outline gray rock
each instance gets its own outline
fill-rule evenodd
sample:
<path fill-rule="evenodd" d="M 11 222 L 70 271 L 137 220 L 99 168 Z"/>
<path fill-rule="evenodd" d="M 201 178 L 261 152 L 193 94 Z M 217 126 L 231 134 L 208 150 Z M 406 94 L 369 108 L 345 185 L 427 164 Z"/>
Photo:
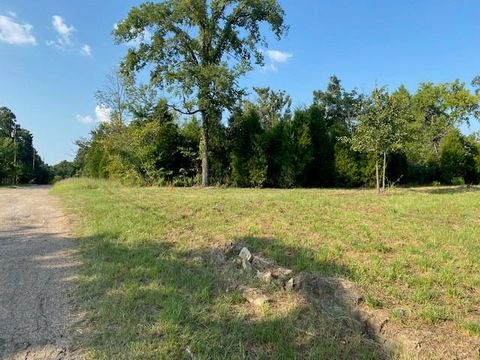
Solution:
<path fill-rule="evenodd" d="M 293 291 L 295 287 L 295 282 L 294 278 L 292 278 L 288 280 L 285 285 L 285 290 L 289 292 Z"/>
<path fill-rule="evenodd" d="M 264 271 L 274 266 L 274 264 L 272 261 L 257 255 L 255 255 L 252 260 L 252 264 L 254 268 L 260 271 Z"/>
<path fill-rule="evenodd" d="M 257 275 L 258 278 L 267 283 L 271 283 L 273 279 L 272 273 L 269 271 L 265 272 L 258 272 Z"/>
<path fill-rule="evenodd" d="M 252 272 L 254 270 L 250 262 L 246 261 L 243 257 L 241 260 L 243 270 L 250 272 Z"/>
<path fill-rule="evenodd" d="M 272 269 L 272 276 L 278 279 L 287 281 L 293 274 L 293 271 L 290 269 L 288 269 L 280 267 L 275 267 L 277 268 Z"/>
<path fill-rule="evenodd" d="M 237 257 L 236 256 L 233 260 L 233 263 L 237 265 L 238 267 L 242 267 L 242 263 L 243 263 L 241 258 Z"/>
<path fill-rule="evenodd" d="M 252 259 L 253 258 L 251 252 L 247 249 L 249 248 L 243 247 L 240 252 L 239 254 L 240 258 L 246 262 L 248 262 L 250 263 Z"/>
<path fill-rule="evenodd" d="M 242 243 L 231 243 L 224 249 L 224 253 L 227 258 L 231 258 L 238 255 L 241 250 L 244 246 Z"/>

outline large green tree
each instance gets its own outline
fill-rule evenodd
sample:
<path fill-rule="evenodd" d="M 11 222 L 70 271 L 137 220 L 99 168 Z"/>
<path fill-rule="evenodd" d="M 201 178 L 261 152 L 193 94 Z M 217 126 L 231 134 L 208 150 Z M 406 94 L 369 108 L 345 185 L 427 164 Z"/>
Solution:
<path fill-rule="evenodd" d="M 331 151 L 334 155 L 333 164 L 327 166 L 328 158 L 323 161 L 323 167 L 327 169 L 332 168 L 335 172 L 335 180 L 332 179 L 323 185 L 327 184 L 332 185 L 334 180 L 337 186 L 349 186 L 360 183 L 359 153 L 352 150 L 349 145 L 338 140 L 343 137 L 349 137 L 352 135 L 353 125 L 359 114 L 364 98 L 365 97 L 356 90 L 348 91 L 344 89 L 339 78 L 335 76 L 331 76 L 326 91 L 318 90 L 313 92 L 313 101 L 314 107 L 320 109 L 323 115 L 330 141 L 326 143 L 325 139 L 315 146 L 316 150 L 325 152 L 325 147 L 332 146 L 336 149 Z M 318 130 L 314 134 L 322 134 Z M 326 174 L 331 174 L 328 170 Z M 315 185 L 322 184 L 317 182 Z"/>
<path fill-rule="evenodd" d="M 0 183 L 48 183 L 51 179 L 51 170 L 49 166 L 42 161 L 33 145 L 33 135 L 27 130 L 22 128 L 17 122 L 15 114 L 8 107 L 0 107 Z"/>
<path fill-rule="evenodd" d="M 341 81 L 335 76 L 331 76 L 326 91 L 316 90 L 313 94 L 314 100 L 314 105 L 322 109 L 324 113 L 326 124 L 331 130 L 333 137 L 342 136 L 346 135 L 351 130 L 353 122 L 357 117 L 361 108 L 363 96 L 355 90 L 350 91 L 346 91 L 341 84 Z"/>
<path fill-rule="evenodd" d="M 11 137 L 15 126 L 16 121 L 16 117 L 15 115 L 9 108 L 5 107 L 0 107 L 0 137 L 5 138 Z"/>
<path fill-rule="evenodd" d="M 18 161 L 18 149 L 19 131 L 20 127 L 16 122 L 16 116 L 8 107 L 0 107 L 0 139 L 2 139 L 2 154 L 0 155 L 4 159 L 1 161 L 7 164 L 10 162 L 9 166 L 5 164 L 4 177 L 10 176 L 15 184 L 17 181 L 20 167 Z"/>
<path fill-rule="evenodd" d="M 159 86 L 170 94 L 178 102 L 169 106 L 184 114 L 201 114 L 202 122 L 202 184 L 207 187 L 209 179 L 209 132 L 214 123 L 219 121 L 223 111 L 233 109 L 244 93 L 238 83 L 238 78 L 253 68 L 253 62 L 259 65 L 263 65 L 263 56 L 260 47 L 268 45 L 262 33 L 262 23 L 268 24 L 277 38 L 281 37 L 286 30 L 284 23 L 284 12 L 277 0 L 166 0 L 160 3 L 148 2 L 132 9 L 126 19 L 120 22 L 114 32 L 115 38 L 118 43 L 137 41 L 140 45 L 130 48 L 121 66 L 125 73 L 133 74 L 149 66 L 151 83 Z"/>
<path fill-rule="evenodd" d="M 309 187 L 321 187 L 332 186 L 335 178 L 334 161 L 334 145 L 326 123 L 323 108 L 313 104 L 310 108 L 296 111 L 291 126 L 290 134 L 289 138 L 292 143 L 290 150 L 293 154 L 293 160 L 296 173 L 296 184 Z"/>
<path fill-rule="evenodd" d="M 260 121 L 264 131 L 261 142 L 262 150 L 261 162 L 256 163 L 259 165 L 264 161 L 266 172 L 265 181 L 264 185 L 271 187 L 292 187 L 295 183 L 296 170 L 292 137 L 292 114 L 291 110 L 292 98 L 284 91 L 276 91 L 269 88 L 253 88 L 257 94 L 257 100 L 255 106 L 260 116 Z"/>
<path fill-rule="evenodd" d="M 478 115 L 479 105 L 479 97 L 473 94 L 466 88 L 465 83 L 456 80 L 450 83 L 445 83 L 435 84 L 427 82 L 421 84 L 417 92 L 412 99 L 413 110 L 416 118 L 416 129 L 411 129 L 418 135 L 415 141 L 423 147 L 416 150 L 419 153 L 425 153 L 438 158 L 440 154 L 440 148 L 443 138 L 454 128 L 469 122 L 472 118 Z"/>
<path fill-rule="evenodd" d="M 256 107 L 259 114 L 261 122 L 264 128 L 271 128 L 283 120 L 289 120 L 292 116 L 291 108 L 292 102 L 292 98 L 284 91 L 275 91 L 269 88 L 264 88 L 258 87 L 253 89 L 257 95 Z"/>
<path fill-rule="evenodd" d="M 4 182 L 8 179 L 12 179 L 13 169 L 13 164 L 12 160 L 14 155 L 14 145 L 12 139 L 4 137 L 0 137 L 0 184 Z"/>
<path fill-rule="evenodd" d="M 230 164 L 231 170 L 230 181 L 233 185 L 243 187 L 260 187 L 264 185 L 266 180 L 266 169 L 267 167 L 263 152 L 262 139 L 264 132 L 262 126 L 258 109 L 251 104 L 247 103 L 242 110 L 233 114 L 229 121 L 230 158 Z"/>

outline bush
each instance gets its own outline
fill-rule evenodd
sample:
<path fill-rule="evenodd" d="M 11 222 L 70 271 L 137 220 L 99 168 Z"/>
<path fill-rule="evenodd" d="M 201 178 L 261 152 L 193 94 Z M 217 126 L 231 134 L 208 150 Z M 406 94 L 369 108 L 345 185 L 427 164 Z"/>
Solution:
<path fill-rule="evenodd" d="M 461 185 L 465 185 L 465 181 L 463 177 L 455 177 L 451 180 L 451 184 L 453 185 L 457 185 L 457 186 Z"/>
<path fill-rule="evenodd" d="M 467 155 L 464 143 L 461 135 L 458 130 L 452 130 L 444 139 L 441 146 L 440 167 L 441 179 L 446 184 L 453 184 L 454 180 L 458 182 L 461 177 L 463 183 L 466 173 L 466 163 Z"/>

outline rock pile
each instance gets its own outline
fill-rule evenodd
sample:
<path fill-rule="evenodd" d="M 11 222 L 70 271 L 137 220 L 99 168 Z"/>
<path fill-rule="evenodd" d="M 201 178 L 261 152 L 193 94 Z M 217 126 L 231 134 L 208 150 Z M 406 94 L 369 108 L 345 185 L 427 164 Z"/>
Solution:
<path fill-rule="evenodd" d="M 451 347 L 445 346 L 444 336 L 419 329 L 411 329 L 403 327 L 390 321 L 388 310 L 380 309 L 372 309 L 366 305 L 361 293 L 353 283 L 340 277 L 327 277 L 305 272 L 296 274 L 290 269 L 280 266 L 273 260 L 253 253 L 244 243 L 238 242 L 217 249 L 212 252 L 211 259 L 217 266 L 227 271 L 242 272 L 255 277 L 283 291 L 298 292 L 313 305 L 335 321 L 341 321 L 349 331 L 361 333 L 379 343 L 388 354 L 396 354 L 400 349 L 421 359 L 431 359 L 432 355 L 438 353 L 438 348 L 442 347 L 446 353 L 455 355 L 444 358 L 471 358 L 471 354 L 480 354 L 480 345 L 477 340 L 470 340 L 466 341 L 462 338 L 455 339 L 465 349 L 453 351 Z M 240 290 L 244 298 L 251 304 L 258 307 L 262 306 L 270 301 L 269 297 L 264 294 L 261 289 L 237 285 L 236 289 Z"/>
<path fill-rule="evenodd" d="M 363 333 L 367 336 L 380 342 L 392 349 L 396 348 L 396 345 L 389 336 L 385 336 L 385 324 L 389 321 L 384 313 L 371 313 L 365 305 L 361 294 L 353 283 L 345 279 L 337 277 L 326 277 L 304 272 L 296 274 L 290 269 L 280 266 L 273 260 L 254 253 L 243 243 L 239 242 L 230 244 L 225 247 L 217 249 L 213 252 L 212 259 L 218 265 L 232 265 L 236 269 L 251 275 L 284 291 L 295 292 L 300 292 L 309 302 L 336 321 L 342 321 L 346 327 L 353 331 Z M 261 290 L 239 285 L 242 296 L 251 304 L 255 306 L 261 306 L 271 301 Z"/>
<path fill-rule="evenodd" d="M 256 254 L 252 254 L 248 247 L 241 243 L 232 243 L 223 249 L 224 261 L 231 261 L 235 263 L 238 268 L 253 275 L 267 283 L 272 283 L 281 288 L 288 290 L 293 290 L 294 286 L 293 271 L 277 265 L 274 261 Z"/>

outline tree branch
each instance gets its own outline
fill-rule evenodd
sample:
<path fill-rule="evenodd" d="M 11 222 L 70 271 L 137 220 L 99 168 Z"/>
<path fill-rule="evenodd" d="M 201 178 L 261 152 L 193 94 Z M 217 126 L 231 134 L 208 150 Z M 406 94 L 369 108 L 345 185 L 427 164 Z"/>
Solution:
<path fill-rule="evenodd" d="M 244 7 L 244 2 L 241 2 L 233 11 L 231 15 L 227 19 L 224 27 L 221 32 L 220 39 L 215 50 L 214 49 L 214 54 L 213 59 L 217 59 L 221 56 L 223 48 L 228 39 L 229 34 L 230 36 L 230 31 L 232 31 L 233 26 L 238 22 L 241 17 L 245 15 L 242 11 Z"/>
<path fill-rule="evenodd" d="M 167 108 L 168 107 L 181 114 L 186 115 L 194 115 L 196 114 L 204 111 L 203 109 L 199 109 L 192 111 L 186 111 L 178 108 L 173 105 L 169 104 L 167 104 Z"/>

